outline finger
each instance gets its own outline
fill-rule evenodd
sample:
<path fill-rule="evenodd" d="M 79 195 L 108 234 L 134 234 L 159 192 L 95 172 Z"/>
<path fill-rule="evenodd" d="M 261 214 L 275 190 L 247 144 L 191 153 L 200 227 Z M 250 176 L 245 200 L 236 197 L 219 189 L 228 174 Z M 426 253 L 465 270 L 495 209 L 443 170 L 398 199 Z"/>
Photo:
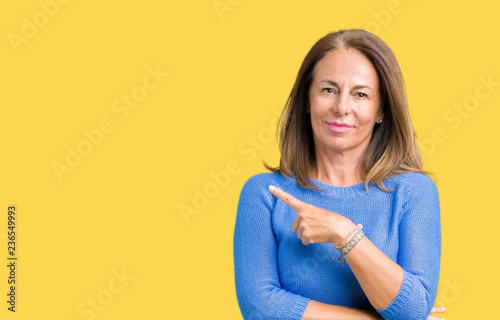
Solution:
<path fill-rule="evenodd" d="M 280 189 L 272 185 L 269 186 L 269 191 L 278 198 L 284 202 L 293 209 L 297 212 L 299 212 L 306 204 Z"/>
<path fill-rule="evenodd" d="M 431 313 L 443 313 L 447 310 L 446 309 L 445 307 L 435 306 L 434 306 L 431 311 Z"/>
<path fill-rule="evenodd" d="M 308 245 L 312 243 L 313 243 L 313 241 L 305 238 L 303 239 L 301 239 L 303 244 L 304 245 Z"/>
<path fill-rule="evenodd" d="M 444 318 L 439 317 L 430 315 L 427 319 L 428 320 L 444 320 Z"/>
<path fill-rule="evenodd" d="M 298 239 L 301 239 L 302 241 L 303 235 L 303 227 L 302 229 L 299 225 L 299 227 L 297 227 L 295 231 L 291 230 L 297 234 Z"/>
<path fill-rule="evenodd" d="M 298 232 L 298 229 L 302 220 L 302 217 L 299 215 L 297 215 L 293 223 L 292 224 L 292 231 L 296 233 Z"/>

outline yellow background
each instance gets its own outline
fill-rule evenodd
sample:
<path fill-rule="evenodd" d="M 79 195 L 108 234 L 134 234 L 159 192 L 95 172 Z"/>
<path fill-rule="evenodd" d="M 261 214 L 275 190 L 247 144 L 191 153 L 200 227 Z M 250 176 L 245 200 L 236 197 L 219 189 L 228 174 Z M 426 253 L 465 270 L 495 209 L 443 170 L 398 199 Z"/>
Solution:
<path fill-rule="evenodd" d="M 276 112 L 283 107 L 303 57 L 316 40 L 328 32 L 344 28 L 365 28 L 378 34 L 394 50 L 404 73 L 412 116 L 424 154 L 425 168 L 436 175 L 441 198 L 443 249 L 438 300 L 448 308 L 446 319 L 473 319 L 496 316 L 499 263 L 494 254 L 498 249 L 498 155 L 500 86 L 499 5 L 482 0 L 462 4 L 455 1 L 438 2 L 427 0 L 327 1 L 202 0 L 192 1 L 80 1 L 24 0 L 0 4 L 0 131 L 1 135 L 0 202 L 0 319 L 241 319 L 234 289 L 232 243 L 235 214 L 240 189 L 248 177 L 263 171 L 262 159 L 275 166 L 279 158 L 275 140 L 269 138 Z M 17 303 L 16 314 L 7 311 L 7 205 L 17 205 L 18 264 Z M 78 148 L 85 154 L 73 168 L 57 175 L 53 164 L 67 165 L 67 153 Z M 95 135 L 93 145 L 82 132 L 95 132 L 103 120 L 109 132 Z M 126 95 L 142 99 L 132 108 L 119 101 Z M 148 75 L 148 68 L 162 70 L 158 82 Z M 89 301 L 97 301 L 100 310 L 91 315 Z M 191 215 L 181 216 L 181 208 L 192 207 Z M 490 76 L 494 84 L 487 88 L 481 83 Z M 115 274 L 124 272 L 128 278 L 121 283 Z M 35 30 L 26 25 L 36 22 Z"/>

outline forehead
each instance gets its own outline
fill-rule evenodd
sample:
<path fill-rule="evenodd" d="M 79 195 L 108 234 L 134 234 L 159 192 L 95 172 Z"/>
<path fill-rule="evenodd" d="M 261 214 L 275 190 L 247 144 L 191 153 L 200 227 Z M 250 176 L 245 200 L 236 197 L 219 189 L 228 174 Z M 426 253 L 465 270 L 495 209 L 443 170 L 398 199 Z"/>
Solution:
<path fill-rule="evenodd" d="M 314 70 L 314 79 L 316 83 L 323 80 L 331 80 L 337 82 L 348 81 L 356 84 L 363 84 L 378 87 L 378 78 L 376 69 L 370 61 L 360 52 L 354 49 L 340 49 L 329 53 L 322 58 L 317 64 Z"/>

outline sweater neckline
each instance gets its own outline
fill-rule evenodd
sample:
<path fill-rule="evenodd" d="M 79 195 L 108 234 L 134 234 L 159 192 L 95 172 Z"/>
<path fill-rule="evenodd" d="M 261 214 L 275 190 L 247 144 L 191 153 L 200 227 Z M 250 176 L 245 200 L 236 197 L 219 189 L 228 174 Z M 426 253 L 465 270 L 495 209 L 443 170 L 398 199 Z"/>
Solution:
<path fill-rule="evenodd" d="M 367 192 L 364 185 L 364 182 L 350 186 L 336 186 L 325 183 L 322 182 L 313 178 L 310 178 L 313 183 L 322 190 L 327 191 L 333 192 L 339 194 L 346 195 L 350 195 Z"/>

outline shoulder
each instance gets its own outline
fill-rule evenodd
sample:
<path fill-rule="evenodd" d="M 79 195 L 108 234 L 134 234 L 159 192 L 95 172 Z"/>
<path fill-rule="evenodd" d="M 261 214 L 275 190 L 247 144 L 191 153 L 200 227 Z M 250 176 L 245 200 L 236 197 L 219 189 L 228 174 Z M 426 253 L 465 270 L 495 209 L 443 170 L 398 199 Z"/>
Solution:
<path fill-rule="evenodd" d="M 405 205 L 405 206 L 410 203 L 421 202 L 425 202 L 431 205 L 439 205 L 439 200 L 438 191 L 435 183 L 431 178 L 424 174 L 412 172 L 410 173 L 405 173 L 394 176 L 384 182 L 384 186 L 390 190 L 394 190 L 394 196 L 400 198 Z"/>
<path fill-rule="evenodd" d="M 266 215 L 273 210 L 276 203 L 276 198 L 268 189 L 270 185 L 281 187 L 290 180 L 282 175 L 274 173 L 263 173 L 252 176 L 247 180 L 242 188 L 239 199 L 238 212 L 239 217 L 254 217 L 260 214 Z"/>
<path fill-rule="evenodd" d="M 276 200 L 274 195 L 272 195 L 268 189 L 270 185 L 276 186 L 285 190 L 288 185 L 296 183 L 294 179 L 290 179 L 280 174 L 274 173 L 262 173 L 254 175 L 247 180 L 242 188 L 240 196 L 240 202 L 262 202 L 271 207 L 273 206 Z"/>
<path fill-rule="evenodd" d="M 248 190 L 252 190 L 256 189 L 263 190 L 268 190 L 269 185 L 273 185 L 282 188 L 286 185 L 290 183 L 294 183 L 295 181 L 293 178 L 291 179 L 277 173 L 261 173 L 253 176 L 249 178 L 246 182 L 243 187 L 243 191 Z"/>
<path fill-rule="evenodd" d="M 426 191 L 437 192 L 437 188 L 435 183 L 431 178 L 424 174 L 415 172 L 405 173 L 399 174 L 388 179 L 384 181 L 384 186 L 390 190 L 398 191 L 398 188 L 405 192 L 413 192 Z"/>

